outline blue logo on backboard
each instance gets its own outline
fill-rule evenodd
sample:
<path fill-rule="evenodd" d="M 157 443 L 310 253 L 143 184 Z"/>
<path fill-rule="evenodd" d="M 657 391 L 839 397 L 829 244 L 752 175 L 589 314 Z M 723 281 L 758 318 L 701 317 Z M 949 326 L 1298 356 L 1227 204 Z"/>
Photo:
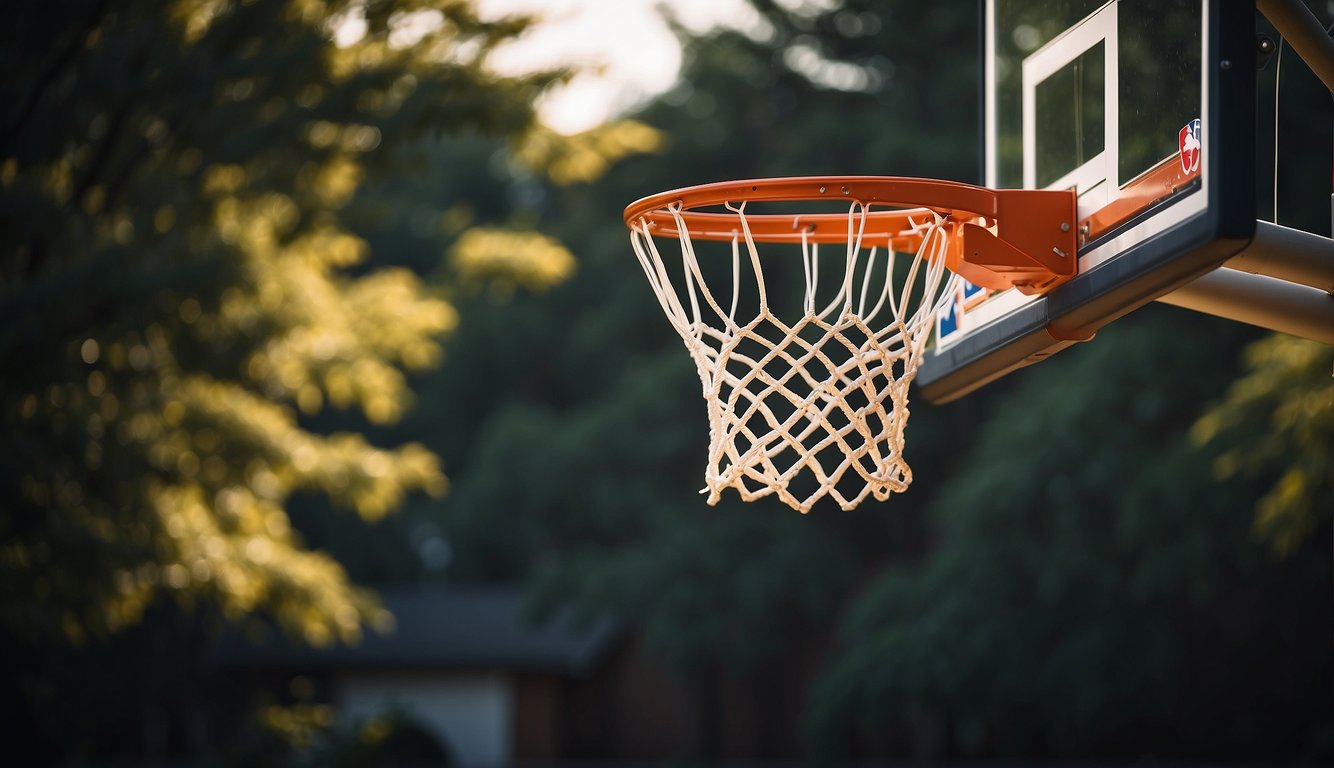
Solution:
<path fill-rule="evenodd" d="M 937 340 L 942 341 L 959 331 L 960 325 L 960 303 L 957 293 L 953 300 L 949 303 L 948 310 L 937 314 Z"/>
<path fill-rule="evenodd" d="M 975 299 L 979 299 L 985 296 L 986 290 L 984 287 L 974 284 L 966 280 L 962 280 L 962 293 L 965 306 L 971 305 Z"/>

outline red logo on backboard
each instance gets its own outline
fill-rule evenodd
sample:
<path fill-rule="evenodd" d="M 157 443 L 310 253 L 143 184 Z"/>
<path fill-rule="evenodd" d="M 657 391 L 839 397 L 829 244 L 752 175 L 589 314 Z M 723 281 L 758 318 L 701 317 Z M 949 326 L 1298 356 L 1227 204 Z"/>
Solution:
<path fill-rule="evenodd" d="M 1201 155 L 1201 120 L 1197 118 L 1186 124 L 1180 131 L 1179 138 L 1181 171 L 1186 174 L 1198 173 Z"/>

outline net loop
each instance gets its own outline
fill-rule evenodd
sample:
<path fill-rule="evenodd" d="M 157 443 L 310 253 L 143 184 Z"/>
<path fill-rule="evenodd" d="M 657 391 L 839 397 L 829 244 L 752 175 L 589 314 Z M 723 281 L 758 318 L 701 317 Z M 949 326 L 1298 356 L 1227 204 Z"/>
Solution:
<path fill-rule="evenodd" d="M 792 218 L 793 242 L 800 248 L 802 291 L 795 318 L 786 322 L 770 305 L 770 288 L 745 202 L 722 204 L 736 222 L 731 234 L 730 300 L 725 311 L 705 275 L 725 280 L 728 270 L 703 269 L 679 200 L 662 208 L 675 223 L 680 269 L 674 269 L 654 238 L 654 224 L 646 215 L 630 223 L 632 247 L 661 306 L 695 361 L 708 407 L 710 443 L 703 490 L 710 504 L 717 504 L 724 489 L 733 487 L 745 501 L 774 496 L 803 514 L 826 496 L 848 511 L 870 496 L 882 501 L 909 488 L 913 474 L 903 455 L 909 392 L 937 316 L 958 291 L 958 277 L 946 270 L 947 216 L 927 208 L 905 211 L 903 230 L 884 238 L 867 236 L 870 206 L 854 200 L 847 210 L 847 237 L 842 258 L 826 258 L 826 268 L 839 264 L 834 293 L 821 303 L 821 249 L 800 215 Z M 759 294 L 753 317 L 740 319 L 742 286 L 750 280 Z M 890 244 L 917 243 L 915 253 L 900 253 Z M 771 262 L 778 275 L 781 262 Z"/>

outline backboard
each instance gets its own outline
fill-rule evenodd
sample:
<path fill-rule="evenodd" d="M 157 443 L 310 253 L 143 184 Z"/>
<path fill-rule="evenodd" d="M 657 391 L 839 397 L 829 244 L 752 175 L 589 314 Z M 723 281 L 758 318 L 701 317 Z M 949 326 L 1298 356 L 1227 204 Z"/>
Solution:
<path fill-rule="evenodd" d="M 917 382 L 926 399 L 943 403 L 1093 335 L 1101 326 L 1209 272 L 1246 246 L 1255 230 L 1255 5 L 1237 0 L 984 0 L 982 6 L 983 183 L 989 188 L 1074 189 L 1078 196 L 1078 276 L 1041 297 L 964 285 L 938 319 L 935 346 L 920 370 Z"/>

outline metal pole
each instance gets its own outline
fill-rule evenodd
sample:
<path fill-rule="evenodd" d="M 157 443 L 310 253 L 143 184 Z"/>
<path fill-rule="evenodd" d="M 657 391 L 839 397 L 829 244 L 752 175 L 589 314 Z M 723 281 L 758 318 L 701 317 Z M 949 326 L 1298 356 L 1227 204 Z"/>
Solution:
<path fill-rule="evenodd" d="M 1304 3 L 1299 0 L 1256 0 L 1256 7 L 1326 86 L 1330 91 L 1334 91 L 1334 41 Z"/>
<path fill-rule="evenodd" d="M 1223 267 L 1205 275 L 1171 293 L 1159 298 L 1161 302 L 1329 344 L 1334 346 L 1334 296 L 1321 290 L 1282 280 Z"/>
<path fill-rule="evenodd" d="M 1285 280 L 1334 294 L 1334 240 L 1324 236 L 1263 221 L 1257 221 L 1255 236 L 1247 248 L 1227 261 L 1225 266 L 1232 269 Z"/>

